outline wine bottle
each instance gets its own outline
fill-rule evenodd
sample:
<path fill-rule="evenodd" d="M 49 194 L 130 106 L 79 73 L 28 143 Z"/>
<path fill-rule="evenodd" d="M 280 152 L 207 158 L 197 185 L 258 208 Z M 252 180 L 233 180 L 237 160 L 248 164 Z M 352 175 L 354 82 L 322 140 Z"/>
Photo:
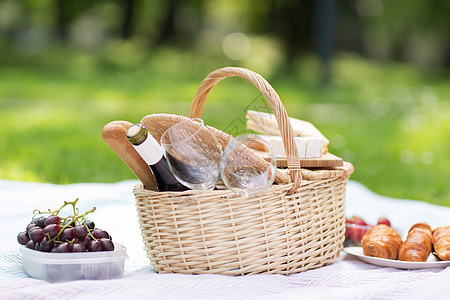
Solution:
<path fill-rule="evenodd" d="M 152 136 L 148 132 L 142 124 L 134 124 L 128 128 L 126 134 L 128 139 L 133 145 L 136 150 L 143 159 L 149 166 L 156 180 L 158 191 L 182 191 L 189 189 L 183 185 L 174 177 L 164 156 L 164 150 Z"/>

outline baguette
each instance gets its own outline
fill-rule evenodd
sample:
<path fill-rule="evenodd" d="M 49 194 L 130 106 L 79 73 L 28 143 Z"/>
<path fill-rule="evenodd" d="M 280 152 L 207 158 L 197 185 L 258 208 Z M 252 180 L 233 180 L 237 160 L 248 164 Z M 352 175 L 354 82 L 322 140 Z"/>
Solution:
<path fill-rule="evenodd" d="M 435 228 L 432 232 L 432 241 L 435 253 L 441 260 L 445 260 L 446 261 L 450 260 L 450 226 L 444 226 L 446 227 L 441 227 Z"/>
<path fill-rule="evenodd" d="M 113 121 L 104 126 L 102 132 L 102 136 L 104 140 L 111 148 L 132 171 L 142 183 L 145 189 L 157 191 L 156 181 L 149 167 L 137 152 L 128 140 L 126 136 L 126 130 L 133 124 L 126 121 Z"/>
<path fill-rule="evenodd" d="M 432 234 L 431 227 L 426 223 L 417 223 L 412 226 L 408 232 L 408 235 L 406 239 L 402 244 L 399 251 L 399 260 L 404 261 L 425 262 L 431 252 L 432 248 Z"/>
<path fill-rule="evenodd" d="M 265 135 L 276 136 L 280 136 L 281 134 L 278 128 L 274 128 L 270 126 L 265 125 L 260 123 L 256 123 L 256 122 L 250 119 L 248 121 L 247 119 L 246 127 L 249 129 L 262 134 Z"/>
<path fill-rule="evenodd" d="M 263 134 L 276 135 L 280 135 L 277 121 L 274 115 L 266 113 L 248 110 L 246 116 L 247 119 L 252 122 L 247 122 L 247 127 Z M 328 152 L 329 140 L 311 123 L 306 121 L 293 118 L 289 118 L 290 123 L 293 130 L 294 136 L 310 137 L 314 137 L 322 139 L 322 153 L 324 154 Z"/>
<path fill-rule="evenodd" d="M 398 252 L 402 242 L 400 235 L 392 228 L 384 224 L 380 224 L 373 227 L 366 233 L 363 236 L 361 245 L 363 250 L 364 255 L 394 260 L 398 259 Z"/>

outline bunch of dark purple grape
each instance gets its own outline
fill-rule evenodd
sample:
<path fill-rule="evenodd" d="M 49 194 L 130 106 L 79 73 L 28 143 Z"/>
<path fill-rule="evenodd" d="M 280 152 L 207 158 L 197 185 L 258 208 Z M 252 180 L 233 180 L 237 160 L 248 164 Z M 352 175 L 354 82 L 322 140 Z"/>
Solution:
<path fill-rule="evenodd" d="M 45 252 L 57 252 L 61 253 L 74 252 L 114 251 L 114 245 L 108 232 L 102 229 L 96 228 L 94 222 L 86 218 L 87 215 L 95 211 L 95 207 L 80 215 L 76 207 L 77 200 L 70 202 L 64 201 L 64 204 L 58 209 L 54 211 L 49 210 L 45 212 L 35 210 L 31 223 L 28 224 L 25 231 L 18 234 L 17 239 L 19 243 L 30 249 Z M 66 217 L 62 217 L 58 215 L 63 208 L 71 204 L 73 208 L 73 214 Z"/>

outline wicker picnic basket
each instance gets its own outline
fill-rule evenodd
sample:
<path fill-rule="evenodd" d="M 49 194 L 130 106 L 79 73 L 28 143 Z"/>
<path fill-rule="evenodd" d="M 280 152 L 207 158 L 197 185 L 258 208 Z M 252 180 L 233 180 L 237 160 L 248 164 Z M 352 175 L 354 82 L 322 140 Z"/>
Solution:
<path fill-rule="evenodd" d="M 204 102 L 213 87 L 221 80 L 228 77 L 238 76 L 248 80 L 259 89 L 269 103 L 277 120 L 287 155 L 288 173 L 289 183 L 274 184 L 260 196 L 241 197 L 228 190 L 168 192 L 160 192 L 144 189 L 141 184 L 135 186 L 134 191 L 140 226 L 147 254 L 155 270 L 161 273 L 166 273 L 243 275 L 265 273 L 282 274 L 287 275 L 323 266 L 332 263 L 342 249 L 345 236 L 345 192 L 348 179 L 354 168 L 349 162 L 342 167 L 320 170 L 307 170 L 300 168 L 300 161 L 295 144 L 293 133 L 286 111 L 277 94 L 266 80 L 259 75 L 246 69 L 229 67 L 216 70 L 208 75 L 201 84 L 192 103 L 190 117 L 200 119 Z"/>

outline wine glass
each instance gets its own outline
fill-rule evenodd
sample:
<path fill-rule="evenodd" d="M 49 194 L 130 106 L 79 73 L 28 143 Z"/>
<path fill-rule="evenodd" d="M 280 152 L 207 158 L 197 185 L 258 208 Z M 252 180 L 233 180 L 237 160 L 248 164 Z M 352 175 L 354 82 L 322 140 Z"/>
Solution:
<path fill-rule="evenodd" d="M 219 143 L 213 134 L 204 124 L 203 120 L 198 118 L 194 118 L 175 124 L 165 131 L 160 140 L 161 144 L 164 149 L 164 154 L 169 165 L 171 171 L 178 181 L 190 189 L 203 190 L 212 190 L 220 179 L 220 161 L 222 153 L 222 149 Z"/>
<path fill-rule="evenodd" d="M 276 172 L 276 162 L 274 153 L 268 142 L 259 136 L 254 134 L 246 134 L 235 137 L 231 140 L 226 147 L 222 156 L 220 168 L 222 180 L 228 188 L 237 194 L 246 197 L 261 194 L 271 186 L 275 178 Z M 256 159 L 256 155 L 265 159 Z"/>

